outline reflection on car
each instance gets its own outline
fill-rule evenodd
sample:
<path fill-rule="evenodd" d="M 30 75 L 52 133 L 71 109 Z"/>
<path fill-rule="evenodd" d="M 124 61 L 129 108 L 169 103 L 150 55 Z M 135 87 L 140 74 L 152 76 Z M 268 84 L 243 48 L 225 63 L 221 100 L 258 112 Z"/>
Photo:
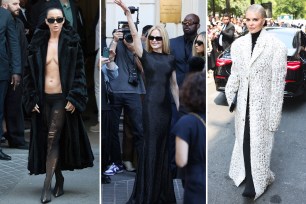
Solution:
<path fill-rule="evenodd" d="M 287 57 L 287 68 L 286 81 L 284 93 L 284 97 L 294 97 L 301 96 L 306 100 L 306 49 L 305 51 L 306 43 L 306 35 L 300 29 L 292 28 L 270 27 L 265 28 L 265 29 L 283 42 L 286 46 L 288 50 Z M 216 60 L 216 65 L 214 69 L 214 78 L 216 86 L 216 90 L 221 92 L 225 92 L 225 87 L 229 76 L 231 72 L 232 60 L 231 61 L 230 46 L 225 51 L 220 54 Z"/>

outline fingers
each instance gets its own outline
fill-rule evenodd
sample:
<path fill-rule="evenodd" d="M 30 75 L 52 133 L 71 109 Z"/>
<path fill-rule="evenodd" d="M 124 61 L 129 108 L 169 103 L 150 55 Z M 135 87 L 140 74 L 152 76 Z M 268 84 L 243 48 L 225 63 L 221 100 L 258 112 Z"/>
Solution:
<path fill-rule="evenodd" d="M 109 58 L 107 58 L 101 57 L 102 64 L 108 63 L 109 62 Z"/>
<path fill-rule="evenodd" d="M 75 110 L 75 108 L 73 104 L 68 101 L 66 107 L 65 106 L 66 111 L 72 112 L 70 113 L 72 114 Z"/>
<path fill-rule="evenodd" d="M 11 78 L 11 85 L 13 85 L 13 88 L 14 92 L 17 87 L 18 86 L 20 85 L 20 76 L 16 74 L 13 74 Z"/>
<path fill-rule="evenodd" d="M 40 107 L 36 104 L 32 111 L 32 112 L 36 112 L 40 113 L 39 108 Z"/>

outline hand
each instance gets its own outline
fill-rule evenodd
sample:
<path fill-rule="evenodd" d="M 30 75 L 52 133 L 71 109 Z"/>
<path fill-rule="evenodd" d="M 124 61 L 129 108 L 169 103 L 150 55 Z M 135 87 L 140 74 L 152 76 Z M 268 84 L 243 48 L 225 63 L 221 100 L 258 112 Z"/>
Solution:
<path fill-rule="evenodd" d="M 40 113 L 39 108 L 39 107 L 36 103 L 35 106 L 32 110 L 32 112 L 36 112 Z"/>
<path fill-rule="evenodd" d="M 16 74 L 13 74 L 11 78 L 11 85 L 13 85 L 13 89 L 15 92 L 16 87 L 20 85 L 20 81 L 21 79 L 20 75 Z"/>
<path fill-rule="evenodd" d="M 121 40 L 123 37 L 123 32 L 122 34 L 121 30 L 117 30 L 117 31 L 113 33 L 113 37 L 115 42 L 118 42 L 120 38 Z"/>
<path fill-rule="evenodd" d="M 75 109 L 74 105 L 70 102 L 68 101 L 65 108 L 67 112 L 68 111 L 71 111 L 71 115 L 75 110 Z"/>
<path fill-rule="evenodd" d="M 109 61 L 114 61 L 114 59 L 116 55 L 115 51 L 113 50 L 109 50 Z"/>
<path fill-rule="evenodd" d="M 110 62 L 109 58 L 101 57 L 102 65 Z"/>
<path fill-rule="evenodd" d="M 120 6 L 123 10 L 124 12 L 128 11 L 129 12 L 130 11 L 128 7 L 121 1 L 123 0 L 114 0 L 114 4 L 115 3 Z"/>

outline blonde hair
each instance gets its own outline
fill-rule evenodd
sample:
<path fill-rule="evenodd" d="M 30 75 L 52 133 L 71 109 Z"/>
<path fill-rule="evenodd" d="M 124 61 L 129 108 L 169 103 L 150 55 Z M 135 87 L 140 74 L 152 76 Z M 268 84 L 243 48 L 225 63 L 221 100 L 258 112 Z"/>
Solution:
<path fill-rule="evenodd" d="M 192 56 L 205 57 L 206 43 L 206 36 L 205 32 L 202 32 L 198 34 L 195 38 L 193 42 L 192 51 Z M 196 51 L 195 44 L 197 40 L 198 36 L 199 36 L 201 35 L 203 39 L 203 47 L 204 45 L 203 55 L 198 54 Z"/>
<path fill-rule="evenodd" d="M 262 6 L 258 4 L 253 4 L 247 8 L 246 13 L 249 11 L 252 12 L 258 13 L 260 14 L 262 18 L 267 18 L 266 12 L 263 6 Z"/>
<path fill-rule="evenodd" d="M 148 52 L 152 52 L 153 50 L 150 44 L 150 42 L 148 38 L 154 30 L 158 30 L 159 31 L 162 38 L 162 53 L 166 54 L 170 54 L 170 46 L 168 34 L 166 30 L 163 25 L 156 25 L 152 27 L 148 32 L 146 43 L 146 48 Z"/>

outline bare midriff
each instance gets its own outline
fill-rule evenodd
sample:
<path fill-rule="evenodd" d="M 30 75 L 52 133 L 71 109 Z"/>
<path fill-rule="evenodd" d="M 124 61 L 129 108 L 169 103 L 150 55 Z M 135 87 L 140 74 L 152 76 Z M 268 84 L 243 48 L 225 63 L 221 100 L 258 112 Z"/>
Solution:
<path fill-rule="evenodd" d="M 47 55 L 46 57 L 45 76 L 45 93 L 51 94 L 58 93 L 62 93 L 61 81 L 60 76 L 59 68 L 58 51 L 58 40 L 49 40 L 48 47 Z"/>

